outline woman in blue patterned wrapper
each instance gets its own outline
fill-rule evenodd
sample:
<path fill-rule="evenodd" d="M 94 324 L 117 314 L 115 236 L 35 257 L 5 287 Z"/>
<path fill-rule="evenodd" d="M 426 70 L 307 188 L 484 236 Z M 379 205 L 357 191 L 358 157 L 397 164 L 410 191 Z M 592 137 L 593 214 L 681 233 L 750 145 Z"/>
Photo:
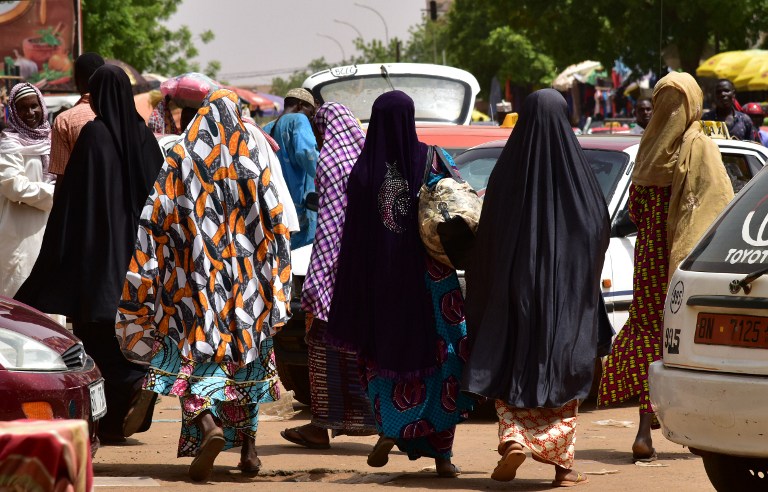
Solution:
<path fill-rule="evenodd" d="M 428 146 L 417 140 L 413 100 L 400 90 L 382 94 L 374 103 L 364 147 L 350 174 L 347 191 L 348 200 L 336 281 L 328 322 L 328 338 L 331 343 L 357 351 L 361 357 L 364 384 L 371 403 L 380 438 L 368 458 L 368 465 L 378 467 L 387 464 L 389 451 L 396 445 L 412 459 L 427 457 L 434 458 L 438 477 L 456 477 L 460 471 L 451 462 L 455 426 L 464 419 L 473 401 L 459 392 L 466 352 L 466 334 L 462 296 L 455 270 L 428 256 L 421 241 L 417 224 L 418 192 L 425 178 Z M 433 164 L 426 175 L 427 185 L 433 185 L 449 173 Z"/>

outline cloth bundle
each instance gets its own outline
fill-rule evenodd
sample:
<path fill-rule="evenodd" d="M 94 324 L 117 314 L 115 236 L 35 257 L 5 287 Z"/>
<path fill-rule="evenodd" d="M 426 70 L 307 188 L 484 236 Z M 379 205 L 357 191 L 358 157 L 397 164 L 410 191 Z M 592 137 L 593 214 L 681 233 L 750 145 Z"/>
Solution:
<path fill-rule="evenodd" d="M 418 219 L 420 236 L 429 255 L 437 260 L 456 269 L 465 269 L 469 262 L 482 207 L 482 201 L 473 188 L 460 177 L 452 164 L 445 162 L 444 150 L 435 146 L 430 146 L 427 156 L 427 166 L 425 176 L 429 176 L 429 170 L 444 168 L 450 173 L 450 177 L 443 178 L 433 183 L 425 181 L 419 193 L 419 202 Z"/>

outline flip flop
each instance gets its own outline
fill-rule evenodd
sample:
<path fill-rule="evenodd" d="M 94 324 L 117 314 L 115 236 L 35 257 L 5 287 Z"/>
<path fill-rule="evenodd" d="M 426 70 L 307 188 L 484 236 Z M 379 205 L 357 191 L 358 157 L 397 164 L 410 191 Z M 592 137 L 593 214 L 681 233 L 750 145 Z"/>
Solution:
<path fill-rule="evenodd" d="M 194 481 L 206 481 L 212 472 L 214 462 L 219 453 L 223 450 L 225 443 L 225 439 L 222 432 L 208 436 L 203 441 L 199 452 L 192 462 L 189 468 L 189 472 L 190 478 Z"/>
<path fill-rule="evenodd" d="M 634 464 L 635 463 L 640 462 L 644 463 L 648 463 L 656 461 L 658 458 L 657 454 L 654 448 L 652 451 L 651 455 L 647 456 L 643 456 L 633 455 L 632 459 Z"/>
<path fill-rule="evenodd" d="M 512 481 L 516 476 L 516 471 L 526 459 L 526 453 L 521 449 L 517 449 L 513 450 L 508 450 L 499 461 L 491 476 L 492 479 L 498 481 Z"/>
<path fill-rule="evenodd" d="M 386 465 L 388 461 L 388 455 L 395 444 L 395 439 L 381 436 L 373 448 L 367 459 L 367 464 L 372 467 L 382 467 Z"/>
<path fill-rule="evenodd" d="M 577 478 L 574 480 L 553 480 L 552 485 L 554 487 L 571 487 L 590 482 L 589 481 L 588 478 L 580 472 L 577 472 Z"/>
<path fill-rule="evenodd" d="M 460 468 L 454 464 L 450 463 L 451 468 L 449 472 L 448 470 L 445 471 L 437 471 L 437 476 L 441 478 L 454 478 L 458 477 L 461 473 Z"/>
<path fill-rule="evenodd" d="M 311 449 L 320 450 L 329 449 L 331 444 L 327 443 L 321 443 L 313 442 L 307 439 L 305 435 L 300 431 L 301 427 L 296 427 L 287 429 L 280 432 L 281 437 L 292 443 Z M 295 432 L 298 436 L 298 438 L 292 436 L 287 433 L 291 431 Z"/>
<path fill-rule="evenodd" d="M 140 389 L 134 396 L 125 418 L 124 417 L 122 429 L 124 437 L 129 437 L 138 431 L 141 427 L 153 402 L 155 393 L 151 391 Z"/>

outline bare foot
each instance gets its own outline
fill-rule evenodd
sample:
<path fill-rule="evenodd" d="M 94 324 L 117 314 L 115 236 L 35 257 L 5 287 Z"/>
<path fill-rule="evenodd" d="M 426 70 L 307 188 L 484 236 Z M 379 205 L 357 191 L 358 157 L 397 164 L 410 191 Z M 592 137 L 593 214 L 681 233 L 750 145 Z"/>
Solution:
<path fill-rule="evenodd" d="M 637 434 L 634 442 L 632 446 L 633 460 L 644 460 L 653 459 L 656 450 L 653 448 L 651 431 L 654 415 L 651 413 L 644 413 L 640 415 L 640 421 Z"/>
<path fill-rule="evenodd" d="M 241 450 L 240 462 L 238 464 L 238 468 L 245 473 L 258 473 L 262 464 L 257 455 L 257 451 L 255 445 L 255 439 L 250 436 L 243 436 L 244 441 Z"/>

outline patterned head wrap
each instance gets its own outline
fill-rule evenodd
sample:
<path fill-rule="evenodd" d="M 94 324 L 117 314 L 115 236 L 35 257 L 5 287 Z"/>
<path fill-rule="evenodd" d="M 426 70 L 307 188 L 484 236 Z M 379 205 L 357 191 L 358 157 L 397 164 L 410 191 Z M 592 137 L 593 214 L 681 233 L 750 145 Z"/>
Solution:
<path fill-rule="evenodd" d="M 20 142 L 24 145 L 31 145 L 46 140 L 50 138 L 51 127 L 48 121 L 48 112 L 44 102 L 44 98 L 38 89 L 34 85 L 27 83 L 21 83 L 12 88 L 9 98 L 9 110 L 8 125 L 5 131 L 9 133 L 18 133 Z M 42 122 L 35 128 L 31 128 L 26 125 L 20 117 L 15 104 L 20 100 L 35 94 L 42 109 Z"/>
<path fill-rule="evenodd" d="M 325 186 L 323 181 L 335 174 L 334 169 L 349 167 L 344 174 L 347 174 L 358 158 L 364 142 L 365 136 L 356 119 L 348 108 L 341 104 L 333 102 L 329 102 L 322 105 L 315 115 L 314 120 L 318 131 L 323 137 L 323 145 L 319 153 L 317 175 L 317 181 L 321 188 Z"/>

